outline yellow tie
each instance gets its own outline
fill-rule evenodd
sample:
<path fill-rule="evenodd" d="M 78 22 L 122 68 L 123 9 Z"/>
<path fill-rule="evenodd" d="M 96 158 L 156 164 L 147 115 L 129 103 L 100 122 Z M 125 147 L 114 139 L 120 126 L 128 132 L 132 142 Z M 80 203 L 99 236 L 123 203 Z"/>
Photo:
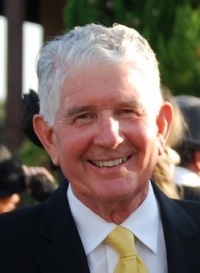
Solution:
<path fill-rule="evenodd" d="M 119 252 L 120 256 L 120 257 L 116 266 L 115 269 L 114 273 L 148 273 L 148 271 L 144 263 L 139 257 L 137 254 L 134 243 L 134 236 L 132 232 L 125 228 L 121 226 L 117 226 L 105 239 L 106 243 L 110 244 L 115 250 Z"/>

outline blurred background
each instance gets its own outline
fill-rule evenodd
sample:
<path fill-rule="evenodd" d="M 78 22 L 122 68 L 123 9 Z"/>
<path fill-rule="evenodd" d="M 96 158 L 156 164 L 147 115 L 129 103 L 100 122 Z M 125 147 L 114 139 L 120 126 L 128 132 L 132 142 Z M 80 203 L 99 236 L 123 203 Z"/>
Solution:
<path fill-rule="evenodd" d="M 138 30 L 148 41 L 156 53 L 160 65 L 161 77 L 162 83 L 168 87 L 174 95 L 183 94 L 188 94 L 196 96 L 200 96 L 200 0 L 98 0 L 0 0 L 0 39 L 1 43 L 0 48 L 0 142 L 4 143 L 12 153 L 17 155 L 26 165 L 39 165 L 45 166 L 49 159 L 44 150 L 36 146 L 24 136 L 21 130 L 22 95 L 29 92 L 31 88 L 37 92 L 37 81 L 35 71 L 35 62 L 38 51 L 43 42 L 75 26 L 93 22 L 103 24 L 109 26 L 115 23 L 125 24 Z"/>

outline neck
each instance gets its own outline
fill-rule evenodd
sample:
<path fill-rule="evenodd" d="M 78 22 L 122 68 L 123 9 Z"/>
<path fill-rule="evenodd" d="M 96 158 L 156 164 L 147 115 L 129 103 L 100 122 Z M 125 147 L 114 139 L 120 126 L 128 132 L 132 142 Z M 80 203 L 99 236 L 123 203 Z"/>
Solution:
<path fill-rule="evenodd" d="M 145 191 L 141 192 L 138 194 L 134 196 L 129 197 L 128 199 L 124 199 L 111 201 L 105 201 L 93 199 L 80 198 L 79 196 L 76 196 L 81 202 L 96 214 L 98 215 L 106 221 L 108 222 L 112 222 L 118 225 L 122 223 L 140 206 L 146 197 L 148 192 L 148 188 L 146 188 Z"/>

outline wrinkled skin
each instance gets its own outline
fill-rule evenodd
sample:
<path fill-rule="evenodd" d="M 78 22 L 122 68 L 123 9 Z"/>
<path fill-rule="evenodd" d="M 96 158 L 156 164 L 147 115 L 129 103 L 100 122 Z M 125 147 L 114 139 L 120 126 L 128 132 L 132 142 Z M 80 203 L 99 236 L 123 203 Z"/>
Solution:
<path fill-rule="evenodd" d="M 124 221 L 143 201 L 147 195 L 150 177 L 158 156 L 163 152 L 164 141 L 167 136 L 172 119 L 172 109 L 168 103 L 163 103 L 160 110 L 155 111 L 156 99 L 153 91 L 141 79 L 141 87 L 138 78 L 134 80 L 134 70 L 127 64 L 103 65 L 94 64 L 89 67 L 73 73 L 66 81 L 63 87 L 60 106 L 57 113 L 53 127 L 49 127 L 41 115 L 35 116 L 34 121 L 35 129 L 40 139 L 56 165 L 60 165 L 64 174 L 70 182 L 74 194 L 80 201 L 104 219 L 118 224 Z"/>

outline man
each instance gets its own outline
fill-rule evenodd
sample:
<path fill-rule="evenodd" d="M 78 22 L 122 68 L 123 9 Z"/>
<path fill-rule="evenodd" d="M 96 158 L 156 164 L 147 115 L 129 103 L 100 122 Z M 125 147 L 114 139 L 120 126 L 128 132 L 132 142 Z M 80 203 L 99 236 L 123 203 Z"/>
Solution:
<path fill-rule="evenodd" d="M 175 169 L 174 175 L 174 179 L 177 185 L 179 185 L 183 188 L 184 194 L 184 199 L 189 199 L 200 200 L 200 121 L 200 98 L 188 95 L 179 95 L 174 98 L 181 110 L 185 119 L 187 125 L 187 129 L 184 134 L 182 142 L 176 147 L 176 149 L 180 156 L 181 160 L 180 164 Z"/>
<path fill-rule="evenodd" d="M 110 232 L 123 226 L 133 240 L 134 233 L 137 256 L 132 257 L 137 263 L 137 271 L 128 266 L 127 271 L 123 270 L 117 272 L 147 272 L 156 273 L 199 272 L 200 268 L 199 254 L 200 250 L 200 204 L 181 201 L 174 201 L 165 196 L 150 180 L 151 175 L 158 158 L 162 153 L 173 116 L 172 106 L 167 102 L 163 102 L 160 92 L 159 72 L 155 56 L 148 43 L 134 30 L 118 24 L 108 29 L 99 25 L 91 24 L 83 27 L 78 27 L 68 33 L 45 44 L 40 53 L 37 69 L 39 84 L 40 113 L 34 117 L 34 128 L 43 145 L 50 155 L 54 164 L 60 166 L 64 175 L 70 183 L 64 181 L 60 188 L 45 202 L 34 207 L 26 208 L 0 218 L 0 240 L 2 247 L 0 251 L 0 266 L 1 272 L 37 273 L 36 272 L 100 273 L 114 272 L 123 257 L 110 244 Z M 16 245 L 16 252 L 12 249 Z M 116 237 L 122 241 L 121 236 Z"/>

